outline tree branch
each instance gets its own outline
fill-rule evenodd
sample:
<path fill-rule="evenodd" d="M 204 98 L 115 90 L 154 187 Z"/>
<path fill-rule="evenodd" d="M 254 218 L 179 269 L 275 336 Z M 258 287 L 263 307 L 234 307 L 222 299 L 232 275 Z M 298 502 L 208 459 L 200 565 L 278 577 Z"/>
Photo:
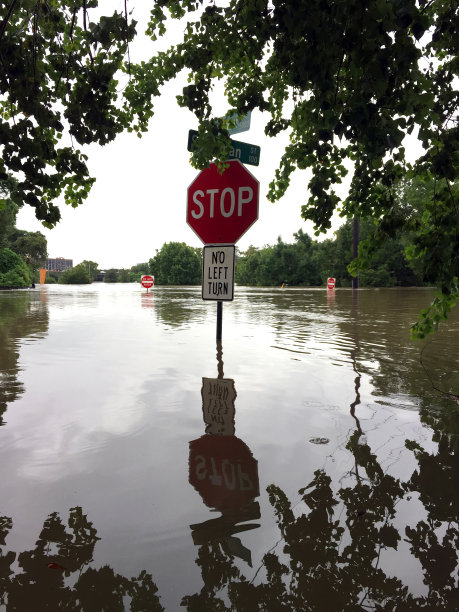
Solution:
<path fill-rule="evenodd" d="M 5 32 L 7 25 L 15 6 L 17 2 L 17 0 L 12 0 L 7 13 L 5 17 L 0 26 L 0 42 Z"/>

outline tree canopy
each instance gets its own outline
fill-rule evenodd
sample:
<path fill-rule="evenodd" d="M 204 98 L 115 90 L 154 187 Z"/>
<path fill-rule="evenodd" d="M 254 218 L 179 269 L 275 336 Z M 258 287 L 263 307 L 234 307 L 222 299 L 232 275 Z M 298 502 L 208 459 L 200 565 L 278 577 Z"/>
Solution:
<path fill-rule="evenodd" d="M 30 285 L 31 280 L 31 276 L 29 268 L 21 257 L 8 248 L 5 248 L 0 251 L 0 287 L 26 287 Z"/>
<path fill-rule="evenodd" d="M 44 266 L 47 255 L 47 241 L 45 236 L 40 232 L 32 232 L 16 229 L 11 236 L 11 249 L 22 257 L 27 264 L 35 271 L 40 267 Z"/>
<path fill-rule="evenodd" d="M 60 219 L 60 213 L 55 201 L 62 193 L 67 203 L 76 206 L 85 199 L 94 181 L 89 175 L 84 154 L 74 146 L 74 141 L 80 145 L 94 142 L 104 144 L 125 128 L 124 113 L 116 104 L 117 97 L 115 73 L 121 68 L 128 43 L 135 33 L 134 24 L 127 24 L 127 17 L 116 12 L 111 16 L 104 16 L 96 23 L 89 20 L 88 10 L 98 6 L 97 0 L 44 2 L 4 0 L 0 3 L 0 106 L 1 110 L 0 137 L 2 156 L 0 163 L 0 180 L 6 179 L 11 172 L 17 177 L 16 197 L 22 203 L 35 207 L 37 217 L 50 228 Z M 66 142 L 61 145 L 63 133 L 67 135 Z"/>
<path fill-rule="evenodd" d="M 98 276 L 99 272 L 99 264 L 96 262 L 89 260 L 83 260 L 80 265 L 84 267 L 87 270 L 89 278 L 90 278 L 91 282 L 95 280 Z"/>
<path fill-rule="evenodd" d="M 62 284 L 89 284 L 93 281 L 88 272 L 88 268 L 83 262 L 73 267 L 66 269 L 60 274 L 58 282 Z"/>
<path fill-rule="evenodd" d="M 150 273 L 154 275 L 156 284 L 169 285 L 192 285 L 201 283 L 201 259 L 200 250 L 189 246 L 184 243 L 175 242 L 171 242 L 163 245 L 161 249 L 157 251 L 155 256 L 149 260 Z"/>
<path fill-rule="evenodd" d="M 291 244 L 283 242 L 280 237 L 275 245 L 267 245 L 260 249 L 251 246 L 237 258 L 235 282 L 242 285 L 271 286 L 280 286 L 284 283 L 291 286 L 325 286 L 330 275 L 335 278 L 337 287 L 350 287 L 352 280 L 347 264 L 352 260 L 353 244 L 353 222 L 349 219 L 336 232 L 336 238 L 318 242 L 300 230 L 294 234 L 295 242 Z M 404 250 L 407 235 L 389 239 L 375 251 L 371 265 L 359 273 L 359 285 L 368 287 L 423 286 L 422 276 L 406 257 Z M 371 234 L 374 224 L 371 220 L 364 220 L 360 227 L 360 235 L 364 238 Z"/>
<path fill-rule="evenodd" d="M 83 154 L 74 144 L 107 143 L 123 130 L 145 132 L 163 85 L 185 70 L 189 82 L 177 98 L 179 104 L 190 109 L 201 123 L 191 162 L 200 169 L 215 159 L 223 164 L 231 144 L 226 129 L 232 125 L 229 116 L 257 109 L 266 114 L 265 133 L 271 137 L 287 130 L 290 139 L 269 190 L 268 199 L 279 200 L 285 193 L 295 169 L 309 169 L 307 190 L 301 216 L 314 222 L 317 234 L 330 228 L 332 214 L 337 208 L 344 217 L 371 217 L 378 220 L 371 237 L 362 245 L 353 271 L 365 265 L 373 250 L 402 227 L 413 230 L 410 256 L 426 260 L 425 280 L 439 285 L 442 294 L 424 319 L 425 331 L 450 310 L 458 294 L 459 254 L 459 217 L 454 185 L 458 169 L 457 91 L 454 84 L 458 74 L 457 45 L 458 8 L 449 0 L 231 0 L 217 4 L 210 0 L 158 0 L 153 3 L 146 35 L 154 40 L 166 33 L 170 18 L 187 20 L 182 41 L 134 66 L 129 60 L 128 45 L 135 35 L 135 23 L 129 21 L 127 11 L 93 19 L 88 10 L 97 8 L 97 0 L 46 3 L 3 1 L 0 28 L 0 103 L 2 107 L 0 180 L 12 173 L 20 178 L 16 190 L 19 201 L 35 207 L 37 217 L 50 227 L 60 219 L 56 198 L 63 192 L 66 202 L 76 207 L 85 199 L 92 184 Z M 435 188 L 421 217 L 404 216 L 396 204 L 396 185 L 404 176 L 433 181 Z M 229 112 L 224 118 L 215 116 L 211 103 L 215 83 L 223 81 Z M 406 160 L 405 137 L 413 133 L 419 137 L 419 157 L 413 165 Z M 334 190 L 352 165 L 350 193 L 342 202 Z M 126 88 L 117 90 L 120 69 L 130 75 Z M 73 139 L 66 147 L 60 144 L 63 133 Z"/>
<path fill-rule="evenodd" d="M 29 232 L 21 230 L 16 227 L 16 221 L 18 210 L 18 206 L 13 197 L 9 197 L 14 191 L 17 183 L 13 178 L 4 181 L 0 180 L 0 196 L 4 196 L 0 200 L 0 257 L 1 261 L 0 280 L 0 287 L 25 287 L 33 280 L 34 272 L 43 263 L 47 256 L 47 242 L 45 236 L 40 232 Z"/>
<path fill-rule="evenodd" d="M 378 221 L 371 236 L 361 246 L 354 270 L 366 264 L 373 251 L 402 227 L 413 230 L 411 256 L 427 260 L 425 280 L 439 285 L 443 292 L 417 332 L 422 336 L 451 308 L 458 294 L 459 254 L 459 214 L 453 184 L 457 176 L 457 93 L 453 82 L 458 71 L 457 50 L 457 8 L 447 0 L 365 0 L 315 0 L 303 2 L 236 0 L 217 7 L 213 2 L 171 1 L 156 2 L 148 30 L 152 37 L 164 35 L 167 11 L 175 19 L 196 10 L 196 20 L 189 20 L 182 42 L 132 69 L 133 78 L 125 93 L 138 117 L 137 129 L 143 130 L 153 109 L 151 100 L 157 86 L 185 69 L 189 72 L 189 83 L 178 98 L 179 104 L 193 111 L 201 123 L 192 162 L 200 168 L 216 157 L 223 161 L 228 147 L 227 120 L 213 116 L 211 94 L 215 81 L 223 80 L 230 111 L 242 114 L 255 108 L 267 113 L 265 132 L 272 137 L 286 129 L 291 137 L 267 196 L 274 202 L 286 193 L 294 169 L 309 169 L 308 197 L 302 207 L 302 216 L 314 222 L 317 234 L 330 228 L 332 214 L 337 207 L 345 217 L 373 217 Z M 435 188 L 421 218 L 403 216 L 396 202 L 396 186 L 405 175 L 433 181 Z M 405 137 L 417 130 L 420 143 L 418 161 L 412 165 L 406 161 Z M 353 174 L 348 197 L 342 203 L 334 190 L 348 170 L 345 161 L 352 162 Z M 138 96 L 142 84 L 150 84 L 146 95 Z"/>

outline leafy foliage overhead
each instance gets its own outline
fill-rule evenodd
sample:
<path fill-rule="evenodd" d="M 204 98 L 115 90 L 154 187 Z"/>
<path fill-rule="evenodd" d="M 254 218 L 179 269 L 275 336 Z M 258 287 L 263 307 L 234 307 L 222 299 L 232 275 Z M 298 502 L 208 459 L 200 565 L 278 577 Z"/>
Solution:
<path fill-rule="evenodd" d="M 2 154 L 0 161 L 0 180 L 5 180 L 11 172 L 20 179 L 15 191 L 15 200 L 35 207 L 37 217 L 51 228 L 60 218 L 60 211 L 54 202 L 62 192 L 67 203 L 77 207 L 86 197 L 94 181 L 90 176 L 85 162 L 87 158 L 73 144 L 107 143 L 126 127 L 125 114 L 116 103 L 117 97 L 115 73 L 121 68 L 128 44 L 135 34 L 135 23 L 128 23 L 127 15 L 115 12 L 112 16 L 103 16 L 96 23 L 89 20 L 88 9 L 97 7 L 98 0 L 37 2 L 30 0 L 1 0 L 0 5 L 0 144 Z"/>
<path fill-rule="evenodd" d="M 457 175 L 457 92 L 455 86 L 458 71 L 457 50 L 458 6 L 448 0 L 317 0 L 299 1 L 234 0 L 217 7 L 213 2 L 169 1 L 155 2 L 148 33 L 154 38 L 165 33 L 167 16 L 177 18 L 196 10 L 195 21 L 189 20 L 183 42 L 133 68 L 133 79 L 125 93 L 138 120 L 135 128 L 143 132 L 153 111 L 152 98 L 161 84 L 186 68 L 190 80 L 177 101 L 194 112 L 201 123 L 192 161 L 198 167 L 204 167 L 212 157 L 223 160 L 228 146 L 227 120 L 213 116 L 211 94 L 215 81 L 223 79 L 230 112 L 245 113 L 256 108 L 268 114 L 264 132 L 272 137 L 286 129 L 291 137 L 267 196 L 274 201 L 284 196 L 294 169 L 310 169 L 309 197 L 302 207 L 302 216 L 314 222 L 317 234 L 330 228 L 332 212 L 339 207 L 343 217 L 372 217 L 379 220 L 371 237 L 362 246 L 354 271 L 366 264 L 373 251 L 402 227 L 413 232 L 410 256 L 427 261 L 425 280 L 440 285 L 446 312 L 458 294 L 459 254 L 459 211 L 453 185 Z M 396 190 L 401 178 L 415 176 L 434 182 L 435 187 L 421 218 L 404 217 L 396 203 Z M 406 163 L 405 136 L 417 133 L 421 144 L 416 165 Z M 348 197 L 341 203 L 335 191 L 351 164 L 354 170 Z"/>

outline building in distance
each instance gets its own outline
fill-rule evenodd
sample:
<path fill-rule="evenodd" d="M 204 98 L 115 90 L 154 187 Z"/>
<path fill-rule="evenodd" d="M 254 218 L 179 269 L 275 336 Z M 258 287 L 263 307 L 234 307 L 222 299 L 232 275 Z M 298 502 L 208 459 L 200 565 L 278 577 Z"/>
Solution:
<path fill-rule="evenodd" d="M 65 270 L 73 267 L 73 259 L 66 259 L 62 257 L 56 258 L 50 258 L 46 259 L 45 266 L 47 271 L 61 272 Z"/>

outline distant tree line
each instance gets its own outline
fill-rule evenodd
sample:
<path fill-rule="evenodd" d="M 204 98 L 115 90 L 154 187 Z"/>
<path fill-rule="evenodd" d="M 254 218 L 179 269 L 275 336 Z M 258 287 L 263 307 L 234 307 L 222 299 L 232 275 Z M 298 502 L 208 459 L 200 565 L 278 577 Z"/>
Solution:
<path fill-rule="evenodd" d="M 423 218 L 426 202 L 430 201 L 435 184 L 416 179 L 399 182 L 392 206 L 392 226 L 385 226 L 385 240 L 380 240 L 377 224 L 370 216 L 358 219 L 360 241 L 357 260 L 353 254 L 353 220 L 347 220 L 335 233 L 334 238 L 318 242 L 299 229 L 294 235 L 294 243 L 285 243 L 279 238 L 276 244 L 258 248 L 251 246 L 244 252 L 237 251 L 235 274 L 236 283 L 251 286 L 280 286 L 285 283 L 294 286 L 324 286 L 328 277 L 334 277 L 338 287 L 350 286 L 354 275 L 358 274 L 360 287 L 378 287 L 435 285 L 438 280 L 431 260 L 432 254 L 426 252 L 422 258 L 413 249 L 413 232 Z M 190 247 L 182 243 L 169 243 L 164 245 L 148 263 L 148 271 L 154 275 L 156 284 L 201 284 L 201 250 Z M 403 223 L 397 223 L 396 218 L 403 219 Z"/>
<path fill-rule="evenodd" d="M 104 271 L 101 270 L 98 263 L 90 260 L 85 260 L 75 266 L 62 272 L 47 271 L 46 283 L 52 284 L 56 283 L 63 284 L 89 284 L 95 281 L 99 281 L 109 283 L 122 283 L 139 282 L 142 275 L 150 273 L 148 262 L 137 264 L 128 269 L 124 268 L 111 268 Z"/>
<path fill-rule="evenodd" d="M 399 183 L 395 200 L 392 204 L 394 220 L 398 216 L 403 223 L 384 228 L 386 237 L 384 241 L 379 240 L 376 222 L 370 217 L 359 218 L 360 245 L 357 260 L 353 253 L 353 220 L 348 220 L 336 231 L 333 239 L 328 239 L 318 242 L 300 229 L 293 235 L 294 241 L 286 244 L 279 236 L 277 243 L 259 248 L 251 246 L 244 252 L 237 251 L 235 274 L 236 284 L 252 286 L 324 286 L 329 276 L 335 277 L 337 286 L 351 286 L 352 274 L 358 274 L 360 287 L 378 287 L 435 285 L 437 278 L 433 272 L 432 253 L 427 253 L 422 257 L 414 256 L 413 243 L 410 227 L 415 228 L 423 216 L 426 202 L 431 196 L 435 184 L 414 180 Z M 130 268 L 108 269 L 102 274 L 97 262 L 86 260 L 61 273 L 47 272 L 47 283 L 86 284 L 98 280 L 110 283 L 139 282 L 142 275 L 153 274 L 157 285 L 196 285 L 201 283 L 202 249 L 189 246 L 182 242 L 170 242 L 164 244 L 148 262 L 139 263 Z M 0 199 L 0 286 L 24 287 L 29 285 L 39 267 L 43 267 L 46 257 L 46 238 L 39 232 L 27 232 L 17 229 L 15 224 L 18 207 L 12 198 Z"/>
<path fill-rule="evenodd" d="M 348 221 L 335 233 L 335 238 L 317 242 L 301 230 L 294 234 L 295 241 L 291 244 L 285 243 L 279 237 L 276 244 L 258 249 L 252 246 L 240 255 L 236 262 L 235 280 L 238 284 L 257 286 L 280 286 L 285 283 L 294 286 L 318 286 L 325 285 L 328 277 L 335 277 L 337 286 L 346 287 L 351 285 L 352 277 L 348 270 L 348 265 L 353 259 L 353 221 Z M 375 252 L 372 266 L 359 272 L 359 285 L 369 287 L 414 286 L 424 285 L 422 279 L 413 263 L 408 260 L 405 251 L 405 242 L 403 236 L 389 240 Z M 365 239 L 371 230 L 372 221 L 364 220 L 360 222 L 360 235 Z"/>
<path fill-rule="evenodd" d="M 201 249 L 192 247 L 180 242 L 170 242 L 164 244 L 161 249 L 156 249 L 156 255 L 147 262 L 139 263 L 129 268 L 110 268 L 101 273 L 98 263 L 86 260 L 75 266 L 61 273 L 47 272 L 47 282 L 66 284 L 87 284 L 97 280 L 102 280 L 106 283 L 139 283 L 142 275 L 154 275 L 156 284 L 167 285 L 195 285 L 201 283 Z"/>
<path fill-rule="evenodd" d="M 353 220 L 349 219 L 335 232 L 335 238 L 319 242 L 312 239 L 300 229 L 294 236 L 294 244 L 286 244 L 279 238 L 277 244 L 259 249 L 251 247 L 236 262 L 236 282 L 243 285 L 274 286 L 284 283 L 299 286 L 324 286 L 328 277 L 334 277 L 338 286 L 346 287 L 351 285 L 353 274 L 358 274 L 360 286 L 388 287 L 393 286 L 419 286 L 426 283 L 434 285 L 438 278 L 432 272 L 428 253 L 421 257 L 413 257 L 413 236 L 410 229 L 417 227 L 423 215 L 426 203 L 430 198 L 435 185 L 418 180 L 400 181 L 392 206 L 394 219 L 403 219 L 403 223 L 395 223 L 384 228 L 386 240 L 380 241 L 376 222 L 370 216 L 358 219 L 360 240 L 357 260 L 353 255 Z"/>
<path fill-rule="evenodd" d="M 237 284 L 251 286 L 280 286 L 284 283 L 291 286 L 324 286 L 329 276 L 335 277 L 337 286 L 346 287 L 351 285 L 352 277 L 347 267 L 353 259 L 353 221 L 347 221 L 337 231 L 334 238 L 320 242 L 313 239 L 301 229 L 293 235 L 294 241 L 288 244 L 279 237 L 276 244 L 258 248 L 251 246 L 244 252 L 237 251 L 235 278 Z M 142 275 L 153 274 L 157 285 L 201 285 L 202 263 L 202 249 L 192 247 L 182 242 L 169 242 L 164 244 L 148 262 L 140 263 L 128 269 L 106 269 L 102 280 L 107 283 L 122 283 L 139 282 Z M 359 285 L 366 287 L 423 286 L 422 267 L 419 261 L 410 261 L 406 253 L 407 236 L 401 235 L 388 240 L 372 254 L 372 264 L 359 272 Z M 48 273 L 47 282 L 86 284 L 101 278 L 99 264 L 86 260 L 60 274 Z M 360 237 L 363 242 L 372 233 L 374 222 L 364 218 L 360 223 Z"/>
<path fill-rule="evenodd" d="M 329 276 L 336 278 L 337 286 L 346 287 L 351 285 L 352 279 L 348 266 L 353 257 L 353 232 L 352 221 L 347 221 L 336 231 L 334 239 L 328 239 L 321 242 L 314 240 L 301 229 L 294 235 L 294 243 L 285 243 L 279 237 L 276 244 L 258 248 L 251 246 L 244 252 L 237 252 L 235 271 L 235 280 L 237 284 L 251 286 L 280 286 L 284 283 L 293 286 L 324 286 Z M 423 286 L 422 270 L 418 261 L 410 261 L 405 251 L 408 238 L 402 235 L 388 240 L 372 254 L 372 264 L 359 272 L 359 282 L 362 287 Z M 201 284 L 201 249 L 193 248 L 183 243 L 171 242 L 165 244 L 148 263 L 148 273 L 153 274 L 157 285 Z M 360 236 L 363 241 L 369 236 L 373 228 L 373 222 L 369 220 L 360 220 Z"/>

